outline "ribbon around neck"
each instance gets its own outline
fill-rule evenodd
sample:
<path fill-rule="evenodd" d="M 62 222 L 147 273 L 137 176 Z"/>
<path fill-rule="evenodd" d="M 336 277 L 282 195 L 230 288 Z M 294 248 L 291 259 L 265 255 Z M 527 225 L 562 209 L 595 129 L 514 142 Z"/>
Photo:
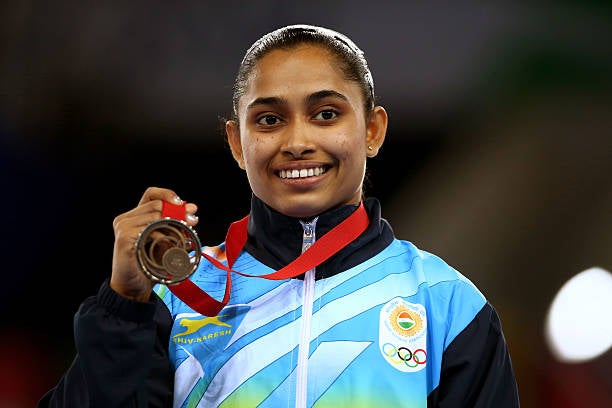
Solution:
<path fill-rule="evenodd" d="M 247 231 L 249 215 L 231 224 L 226 235 L 225 245 L 227 261 L 226 265 L 202 251 L 202 255 L 218 268 L 226 272 L 226 284 L 223 299 L 219 301 L 210 296 L 189 279 L 168 287 L 176 296 L 198 313 L 210 317 L 218 315 L 229 301 L 231 290 L 231 273 L 234 272 L 243 276 L 279 280 L 289 279 L 300 275 L 316 267 L 346 246 L 360 235 L 369 226 L 369 218 L 361 201 L 356 211 L 320 238 L 311 246 L 293 261 L 279 270 L 265 275 L 250 275 L 231 269 L 247 241 Z M 185 204 L 179 205 L 163 202 L 162 217 L 184 220 L 185 216 Z"/>

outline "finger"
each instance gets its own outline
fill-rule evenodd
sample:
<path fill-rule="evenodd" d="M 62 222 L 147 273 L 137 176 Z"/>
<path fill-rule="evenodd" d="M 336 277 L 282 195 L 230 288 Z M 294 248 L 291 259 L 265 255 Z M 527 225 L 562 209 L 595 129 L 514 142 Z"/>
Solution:
<path fill-rule="evenodd" d="M 151 201 L 159 200 L 168 202 L 174 204 L 182 206 L 183 202 L 177 194 L 173 190 L 164 188 L 154 187 L 149 187 L 144 193 L 139 203 L 139 206 Z"/>
<path fill-rule="evenodd" d="M 119 223 L 125 222 L 127 220 L 131 220 L 130 223 L 134 223 L 138 220 L 141 225 L 144 222 L 150 222 L 161 217 L 162 205 L 162 200 L 157 200 L 153 201 L 149 201 L 142 204 L 137 207 L 117 216 L 112 223 L 115 228 Z"/>
<path fill-rule="evenodd" d="M 185 220 L 190 226 L 194 226 L 198 224 L 199 218 L 196 214 L 197 210 L 197 206 L 195 204 L 191 203 L 187 203 L 185 207 L 186 214 L 185 215 Z"/>
<path fill-rule="evenodd" d="M 185 208 L 186 212 L 191 214 L 195 214 L 197 212 L 198 208 L 196 204 L 192 203 L 186 203 Z"/>
<path fill-rule="evenodd" d="M 136 208 L 116 217 L 113 222 L 113 228 L 117 237 L 119 231 L 123 231 L 124 236 L 129 231 L 135 230 L 137 232 L 133 235 L 136 235 L 149 224 L 161 218 L 161 201 L 155 201 Z"/>

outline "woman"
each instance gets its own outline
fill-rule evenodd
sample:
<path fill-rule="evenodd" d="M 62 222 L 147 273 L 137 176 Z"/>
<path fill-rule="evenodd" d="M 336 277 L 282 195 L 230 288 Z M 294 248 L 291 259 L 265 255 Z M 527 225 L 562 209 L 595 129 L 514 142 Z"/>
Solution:
<path fill-rule="evenodd" d="M 57 386 L 43 397 L 39 406 L 90 406 L 357 407 L 434 406 L 465 407 L 515 407 L 519 405 L 515 378 L 497 312 L 470 281 L 437 257 L 395 237 L 375 198 L 364 199 L 362 190 L 367 158 L 375 156 L 385 140 L 387 112 L 375 103 L 373 82 L 362 51 L 344 35 L 321 27 L 298 25 L 285 27 L 263 36 L 247 51 L 236 78 L 233 97 L 234 117 L 226 122 L 227 137 L 234 158 L 246 174 L 253 192 L 250 215 L 239 223 L 244 235 L 229 233 L 225 242 L 217 247 L 206 247 L 188 294 L 174 286 L 156 285 L 139 270 L 134 243 L 145 226 L 167 214 L 168 208 L 179 208 L 188 225 L 197 225 L 196 204 L 182 202 L 171 189 L 148 188 L 137 207 L 115 218 L 115 244 L 111 278 L 102 285 L 97 295 L 84 301 L 75 317 L 76 358 Z"/>

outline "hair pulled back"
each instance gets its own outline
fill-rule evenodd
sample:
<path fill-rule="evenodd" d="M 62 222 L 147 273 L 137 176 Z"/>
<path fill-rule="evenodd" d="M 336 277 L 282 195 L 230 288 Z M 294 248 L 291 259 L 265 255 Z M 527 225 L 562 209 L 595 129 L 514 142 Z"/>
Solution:
<path fill-rule="evenodd" d="M 373 79 L 363 52 L 346 36 L 330 29 L 311 25 L 298 24 L 283 27 L 264 35 L 254 43 L 247 51 L 241 63 L 234 83 L 232 103 L 234 119 L 238 121 L 238 106 L 239 100 L 247 91 L 249 78 L 253 69 L 259 60 L 268 53 L 277 49 L 288 49 L 305 43 L 323 46 L 337 57 L 339 62 L 339 68 L 343 71 L 345 78 L 359 84 L 364 100 L 364 109 L 366 116 L 374 106 L 375 102 Z"/>

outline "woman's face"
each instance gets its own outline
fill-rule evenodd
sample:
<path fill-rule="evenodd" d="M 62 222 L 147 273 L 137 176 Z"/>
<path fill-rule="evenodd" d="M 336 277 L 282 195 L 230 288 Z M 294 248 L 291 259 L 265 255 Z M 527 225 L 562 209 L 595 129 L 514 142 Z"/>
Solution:
<path fill-rule="evenodd" d="M 241 98 L 238 105 L 239 125 L 232 121 L 227 122 L 226 128 L 232 152 L 240 167 L 245 169 L 253 193 L 272 208 L 286 215 L 304 218 L 314 216 L 332 208 L 360 201 L 367 156 L 375 155 L 383 141 L 386 130 L 387 117 L 382 107 L 376 107 L 370 118 L 366 118 L 363 107 L 364 102 L 358 83 L 345 79 L 337 61 L 324 47 L 310 45 L 301 45 L 295 48 L 271 51 L 260 60 L 252 71 L 246 92 Z"/>

